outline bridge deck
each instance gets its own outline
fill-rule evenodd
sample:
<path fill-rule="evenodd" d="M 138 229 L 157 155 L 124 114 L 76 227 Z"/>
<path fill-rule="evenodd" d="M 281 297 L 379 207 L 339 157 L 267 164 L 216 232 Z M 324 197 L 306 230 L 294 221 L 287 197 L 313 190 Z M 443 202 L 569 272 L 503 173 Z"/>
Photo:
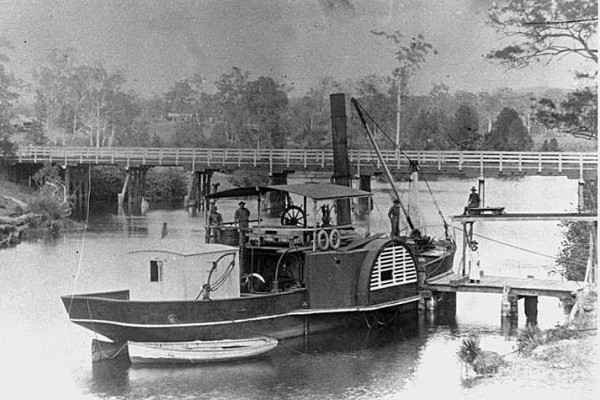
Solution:
<path fill-rule="evenodd" d="M 297 171 L 301 170 L 320 171 L 331 171 L 333 167 L 333 151 L 325 149 L 233 149 L 211 148 L 176 148 L 56 147 L 28 146 L 19 148 L 9 160 L 16 163 L 32 163 L 36 164 L 55 163 L 66 166 L 83 164 L 92 165 L 119 165 L 127 167 L 148 166 L 181 166 L 188 169 L 197 170 L 211 169 L 220 170 L 233 170 L 250 166 L 267 168 L 271 171 Z M 562 152 L 503 152 L 481 151 L 413 151 L 404 152 L 410 159 L 418 161 L 423 173 L 456 174 L 488 176 L 495 173 L 501 176 L 524 175 L 563 175 L 585 179 L 597 176 L 598 162 L 598 154 L 594 152 L 586 153 Z M 350 149 L 348 154 L 352 173 L 369 175 L 382 172 L 382 165 L 374 151 L 359 149 Z M 409 164 L 408 159 L 395 150 L 382 150 L 382 156 L 390 169 L 394 171 L 408 171 Z"/>
<path fill-rule="evenodd" d="M 453 273 L 448 275 L 426 281 L 426 286 L 429 290 L 443 292 L 460 292 L 491 293 L 502 294 L 505 287 L 510 287 L 510 293 L 525 296 L 546 296 L 562 298 L 569 297 L 576 291 L 584 286 L 584 282 L 543 279 L 524 278 L 493 276 L 481 276 L 479 283 L 470 283 L 468 279 L 458 274 Z"/>

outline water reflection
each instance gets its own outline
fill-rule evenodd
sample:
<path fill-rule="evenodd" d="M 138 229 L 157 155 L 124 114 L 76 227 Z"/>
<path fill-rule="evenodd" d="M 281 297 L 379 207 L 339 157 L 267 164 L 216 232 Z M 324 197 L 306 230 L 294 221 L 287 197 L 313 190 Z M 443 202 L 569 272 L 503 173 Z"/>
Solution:
<path fill-rule="evenodd" d="M 291 398 L 310 399 L 333 398 L 371 398 L 375 395 L 397 393 L 403 386 L 397 382 L 408 381 L 414 370 L 414 365 L 427 341 L 427 334 L 419 334 L 421 325 L 415 313 L 403 316 L 395 328 L 368 329 L 346 328 L 309 336 L 282 340 L 276 349 L 267 355 L 252 360 L 229 363 L 129 365 L 125 360 L 104 361 L 93 365 L 92 381 L 87 385 L 92 393 L 100 397 L 135 398 L 162 397 L 227 398 Z"/>
<path fill-rule="evenodd" d="M 276 350 L 266 357 L 242 363 L 142 368 L 116 363 L 92 365 L 90 346 L 93 335 L 68 321 L 59 297 L 66 294 L 125 289 L 136 290 L 134 268 L 123 263 L 123 257 L 132 249 L 158 239 L 167 247 L 174 242 L 197 245 L 204 242 L 203 218 L 190 216 L 185 210 L 151 209 L 144 215 L 119 215 L 115 207 L 101 213 L 96 206 L 85 229 L 81 222 L 71 231 L 56 236 L 23 243 L 0 251 L 0 312 L 2 316 L 0 373 L 9 383 L 8 388 L 0 388 L 0 398 L 28 398 L 32 379 L 41 393 L 36 398 L 80 398 L 87 394 L 92 398 L 138 399 L 157 398 L 255 399 L 272 398 L 316 399 L 341 398 L 425 398 L 462 396 L 460 369 L 456 354 L 461 337 L 469 333 L 480 333 L 482 348 L 504 354 L 515 350 L 515 328 L 525 326 L 524 307 L 519 307 L 518 319 L 506 325 L 500 319 L 501 295 L 458 293 L 455 304 L 438 299 L 439 307 L 435 312 L 423 312 L 413 328 L 408 325 L 400 330 L 339 330 L 332 333 L 282 341 Z M 560 229 L 553 223 L 516 225 L 481 222 L 476 231 L 497 241 L 481 241 L 481 261 L 487 274 L 543 275 L 549 258 L 504 247 L 498 241 L 516 243 L 542 254 L 554 254 L 560 243 Z M 514 212 L 565 211 L 571 202 L 576 203 L 576 181 L 546 177 L 517 181 L 488 180 L 485 196 L 495 205 L 502 205 Z M 452 215 L 462 208 L 471 182 L 440 180 L 431 184 L 445 215 Z M 383 185 L 373 184 L 375 200 L 370 226 L 373 232 L 388 232 L 389 224 L 386 213 L 391 203 L 391 195 L 377 188 Z M 564 321 L 563 307 L 554 298 L 540 298 L 538 322 L 542 330 Z M 430 235 L 442 235 L 437 208 L 423 192 L 421 219 Z M 223 216 L 232 216 L 238 204 L 219 200 Z M 163 222 L 168 222 L 168 236 L 161 240 Z M 456 308 L 456 315 L 442 312 L 445 306 Z M 65 388 L 79 395 L 59 396 Z"/>
<path fill-rule="evenodd" d="M 130 391 L 130 380 L 129 375 L 130 363 L 128 357 L 119 357 L 113 360 L 109 360 L 92 363 L 92 372 L 91 379 L 87 385 L 90 391 L 103 397 L 108 396 L 126 396 Z"/>

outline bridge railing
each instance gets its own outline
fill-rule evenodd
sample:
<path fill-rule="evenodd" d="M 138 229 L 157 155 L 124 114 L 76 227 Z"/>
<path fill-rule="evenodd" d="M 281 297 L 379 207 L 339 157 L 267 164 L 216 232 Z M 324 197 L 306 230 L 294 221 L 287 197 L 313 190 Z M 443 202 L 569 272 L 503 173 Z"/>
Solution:
<path fill-rule="evenodd" d="M 233 149 L 211 148 L 180 148 L 56 147 L 28 146 L 19 148 L 16 152 L 14 160 L 23 163 L 57 163 L 63 165 L 88 164 L 116 164 L 128 166 L 148 165 L 181 166 L 198 166 L 215 167 L 269 166 L 271 170 L 275 168 L 332 169 L 333 163 L 333 154 L 331 150 L 304 149 Z M 439 170 L 488 169 L 492 168 L 500 172 L 507 169 L 529 172 L 541 172 L 545 169 L 551 169 L 560 173 L 564 170 L 596 171 L 598 166 L 598 153 L 550 152 L 439 151 L 406 151 L 402 153 L 392 150 L 383 150 L 381 154 L 390 168 L 405 168 L 409 163 L 409 159 L 418 161 L 422 167 Z M 374 150 L 351 149 L 349 153 L 349 161 L 359 169 L 363 167 L 382 168 Z"/>

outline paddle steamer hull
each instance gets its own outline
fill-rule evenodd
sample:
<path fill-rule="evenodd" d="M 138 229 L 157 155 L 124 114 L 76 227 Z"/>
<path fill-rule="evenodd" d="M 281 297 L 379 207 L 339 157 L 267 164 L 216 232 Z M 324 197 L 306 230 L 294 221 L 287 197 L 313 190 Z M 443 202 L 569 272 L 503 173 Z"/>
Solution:
<path fill-rule="evenodd" d="M 345 325 L 369 323 L 369 319 L 391 320 L 396 314 L 416 309 L 420 298 L 417 275 L 416 259 L 405 244 L 397 240 L 379 238 L 365 244 L 359 249 L 344 252 L 332 251 L 306 254 L 303 262 L 302 285 L 275 292 L 242 293 L 239 297 L 221 299 L 170 301 L 138 301 L 129 299 L 129 291 L 63 296 L 62 300 L 72 322 L 95 332 L 115 342 L 179 342 L 250 338 L 263 335 L 280 339 L 310 334 Z M 441 269 L 452 261 L 453 251 L 435 261 Z"/>

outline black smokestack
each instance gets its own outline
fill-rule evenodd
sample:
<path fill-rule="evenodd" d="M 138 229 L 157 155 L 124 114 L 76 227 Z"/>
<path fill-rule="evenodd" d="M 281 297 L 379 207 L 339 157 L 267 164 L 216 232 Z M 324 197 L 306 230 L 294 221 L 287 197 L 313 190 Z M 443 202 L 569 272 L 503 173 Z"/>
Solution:
<path fill-rule="evenodd" d="M 347 123 L 345 100 L 344 93 L 330 94 L 331 125 L 332 129 L 333 147 L 334 171 L 333 179 L 336 184 L 344 186 L 351 187 L 351 179 L 348 152 Z M 337 225 L 346 225 L 351 223 L 351 215 L 350 200 L 336 200 Z"/>

